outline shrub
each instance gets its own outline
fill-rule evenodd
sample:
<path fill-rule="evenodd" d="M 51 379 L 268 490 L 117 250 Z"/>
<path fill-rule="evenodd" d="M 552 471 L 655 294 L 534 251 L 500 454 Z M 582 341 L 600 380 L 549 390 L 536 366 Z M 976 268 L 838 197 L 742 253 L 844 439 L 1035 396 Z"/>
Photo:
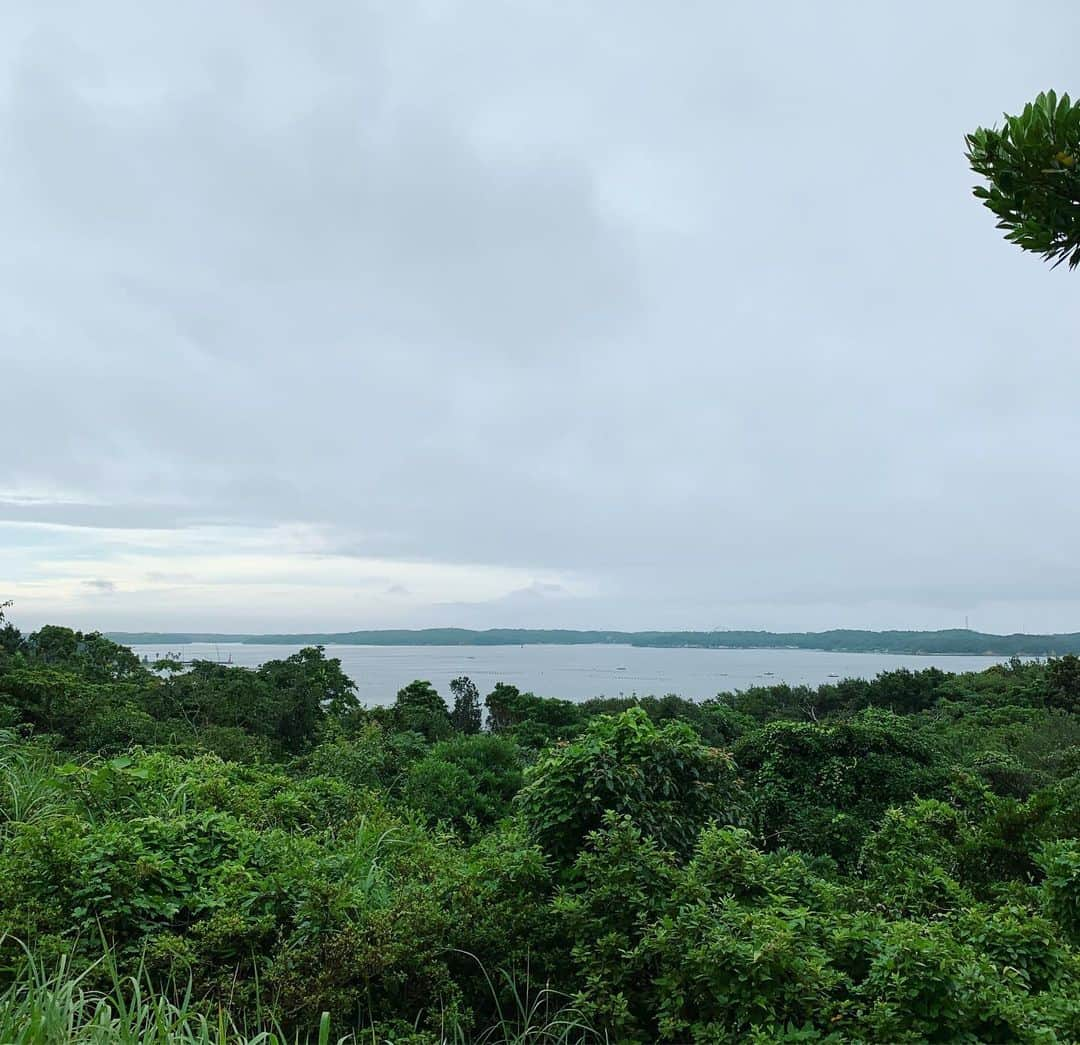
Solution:
<path fill-rule="evenodd" d="M 1043 886 L 1048 913 L 1072 938 L 1074 942 L 1080 942 L 1080 843 L 1075 838 L 1047 843 L 1038 854 L 1037 861 L 1045 876 Z"/>
<path fill-rule="evenodd" d="M 429 748 L 422 735 L 414 732 L 394 733 L 374 721 L 364 721 L 351 736 L 333 730 L 307 755 L 302 764 L 313 773 L 336 778 L 355 789 L 379 789 L 398 794 L 404 783 L 408 766 L 425 755 Z"/>
<path fill-rule="evenodd" d="M 850 719 L 823 723 L 773 723 L 739 740 L 733 751 L 738 766 L 746 775 L 746 787 L 754 830 L 768 848 L 789 847 L 810 853 L 829 855 L 848 868 L 854 865 L 863 842 L 887 808 L 916 796 L 933 797 L 944 793 L 948 773 L 931 746 L 915 730 L 906 718 L 872 709 Z"/>
<path fill-rule="evenodd" d="M 404 800 L 425 815 L 429 822 L 445 822 L 460 830 L 487 829 L 510 811 L 511 801 L 521 785 L 522 778 L 520 750 L 513 741 L 498 735 L 462 735 L 453 739 L 435 744 L 425 757 L 413 763 L 407 770 L 403 793 Z"/>
<path fill-rule="evenodd" d="M 657 728 L 642 709 L 634 708 L 617 716 L 594 719 L 576 741 L 549 749 L 526 773 L 525 784 L 517 799 L 519 808 L 544 848 L 561 862 L 570 862 L 588 834 L 600 827 L 606 812 L 626 815 L 643 834 L 665 848 L 688 853 L 703 825 L 715 819 L 730 823 L 738 819 L 734 770 L 730 759 L 722 751 L 704 746 L 690 727 L 676 722 Z"/>

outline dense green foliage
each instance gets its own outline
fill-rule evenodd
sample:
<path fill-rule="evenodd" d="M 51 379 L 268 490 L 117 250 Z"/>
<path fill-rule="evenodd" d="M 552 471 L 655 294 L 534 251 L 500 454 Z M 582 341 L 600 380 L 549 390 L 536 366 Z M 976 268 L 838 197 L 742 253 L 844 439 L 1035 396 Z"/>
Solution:
<path fill-rule="evenodd" d="M 695 704 L 673 696 L 569 703 L 495 686 L 481 728 L 476 687 L 457 679 L 454 712 L 426 681 L 404 686 L 393 708 L 362 708 L 340 666 L 316 646 L 253 670 L 206 663 L 149 667 L 106 637 L 49 627 L 26 637 L 0 619 L 0 1041 L 100 1041 L 117 1039 L 197 1041 L 346 1039 L 427 1045 L 443 1041 L 833 1042 L 1080 1041 L 1080 661 L 1014 662 L 974 675 L 900 671 L 818 687 L 764 686 Z"/>
<path fill-rule="evenodd" d="M 329 633 L 247 635 L 206 633 L 110 633 L 109 638 L 128 645 L 155 644 L 167 648 L 170 644 L 232 642 L 275 645 L 484 646 L 616 644 L 644 647 L 751 649 L 785 648 L 847 652 L 866 652 L 941 655 L 1054 656 L 1070 653 L 1080 654 L 1080 633 L 995 635 L 963 629 L 928 631 L 878 631 L 838 629 L 823 632 L 779 633 L 763 631 L 656 631 L 636 632 L 527 629 L 495 629 L 480 631 L 452 627 L 415 630 L 382 630 Z"/>
<path fill-rule="evenodd" d="M 1001 129 L 979 128 L 966 137 L 968 159 L 973 171 L 989 183 L 975 188 L 974 193 L 998 219 L 997 227 L 1006 232 L 1006 239 L 1057 264 L 1067 261 L 1071 269 L 1080 264 L 1080 133 L 1080 104 L 1072 102 L 1067 94 L 1058 98 L 1054 91 L 1041 93 L 1017 115 L 1005 115 Z"/>
<path fill-rule="evenodd" d="M 469 677 L 461 676 L 452 680 L 450 684 L 451 693 L 454 701 L 451 713 L 451 721 L 455 730 L 467 734 L 476 734 L 480 732 L 483 724 L 483 713 L 478 689 Z"/>
<path fill-rule="evenodd" d="M 728 823 L 737 818 L 733 762 L 719 750 L 705 747 L 689 725 L 673 722 L 657 729 L 643 710 L 636 707 L 617 716 L 595 718 L 576 741 L 549 749 L 528 771 L 518 804 L 525 822 L 544 850 L 558 861 L 571 861 L 580 848 L 581 840 L 599 828 L 610 813 L 627 817 L 644 837 L 678 853 L 689 852 L 702 828 L 712 821 Z"/>

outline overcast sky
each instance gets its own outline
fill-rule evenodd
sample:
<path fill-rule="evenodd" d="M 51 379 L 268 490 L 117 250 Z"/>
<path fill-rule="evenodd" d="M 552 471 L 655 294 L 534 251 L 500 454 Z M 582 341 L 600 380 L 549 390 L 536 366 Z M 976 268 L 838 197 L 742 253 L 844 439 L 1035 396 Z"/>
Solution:
<path fill-rule="evenodd" d="M 426 625 L 669 628 L 975 627 L 984 630 L 1080 630 L 1080 345 L 1076 336 L 1080 278 L 1008 246 L 971 195 L 961 136 L 1049 87 L 1076 91 L 1080 9 L 1075 0 L 875 3 L 434 2 L 7 2 L 0 6 L 0 599 L 13 598 L 16 624 L 139 629 L 304 630 Z"/>

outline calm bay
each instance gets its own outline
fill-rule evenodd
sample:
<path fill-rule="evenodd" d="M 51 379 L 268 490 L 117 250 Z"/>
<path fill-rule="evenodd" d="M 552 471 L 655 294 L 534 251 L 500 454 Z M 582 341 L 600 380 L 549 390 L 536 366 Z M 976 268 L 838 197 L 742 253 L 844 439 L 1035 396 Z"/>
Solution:
<path fill-rule="evenodd" d="M 540 695 L 579 701 L 599 696 L 660 695 L 671 693 L 700 701 L 721 692 L 779 683 L 816 685 L 846 677 L 871 678 L 883 671 L 934 667 L 953 672 L 980 671 L 1005 659 L 986 656 L 932 656 L 814 651 L 791 649 L 727 649 L 653 648 L 602 644 L 594 645 L 464 646 L 381 646 L 327 645 L 326 656 L 340 658 L 344 671 L 357 683 L 360 700 L 369 705 L 391 704 L 398 690 L 414 679 L 427 679 L 447 698 L 451 679 L 460 675 L 470 676 L 484 695 L 500 681 Z M 133 645 L 137 654 L 153 659 L 171 653 L 184 660 L 203 659 L 252 667 L 294 653 L 300 646 L 228 643 L 195 643 L 172 646 Z"/>

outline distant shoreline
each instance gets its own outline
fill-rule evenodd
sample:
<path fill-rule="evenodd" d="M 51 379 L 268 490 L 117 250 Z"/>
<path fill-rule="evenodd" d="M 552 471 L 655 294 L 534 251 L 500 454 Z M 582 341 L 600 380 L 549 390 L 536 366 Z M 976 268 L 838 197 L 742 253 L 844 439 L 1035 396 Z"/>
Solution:
<path fill-rule="evenodd" d="M 515 629 L 478 630 L 443 628 L 414 630 L 374 630 L 332 633 L 246 634 L 183 632 L 106 632 L 107 637 L 126 645 L 159 645 L 199 643 L 224 643 L 250 645 L 456 646 L 475 647 L 538 645 L 620 645 L 649 648 L 670 648 L 768 650 L 791 649 L 826 652 L 940 656 L 945 655 L 999 657 L 1080 655 L 1080 633 L 1037 635 L 1020 634 L 996 635 L 960 629 L 932 631 L 889 631 L 835 630 L 822 632 L 788 633 L 733 631 L 701 632 L 640 632 Z"/>

